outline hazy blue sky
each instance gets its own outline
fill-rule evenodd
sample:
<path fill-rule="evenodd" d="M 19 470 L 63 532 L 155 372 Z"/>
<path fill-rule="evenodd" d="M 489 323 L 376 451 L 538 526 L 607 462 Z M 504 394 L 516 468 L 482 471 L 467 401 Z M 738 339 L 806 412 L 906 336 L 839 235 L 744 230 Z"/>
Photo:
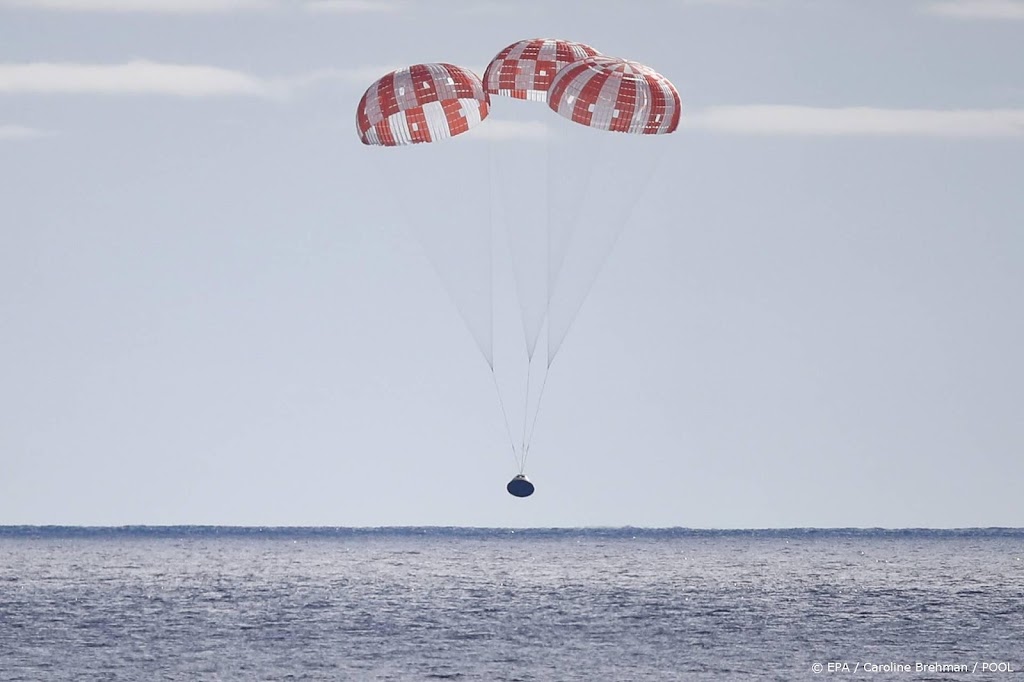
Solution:
<path fill-rule="evenodd" d="M 1024 525 L 1024 3 L 1017 0 L 698 0 L 568 2 L 188 0 L 0 0 L 0 524 L 631 525 L 708 527 Z M 443 60 L 479 70 L 506 44 L 529 37 L 564 37 L 649 64 L 677 84 L 685 117 L 552 367 L 527 469 L 539 492 L 529 500 L 513 500 L 502 488 L 515 469 L 487 365 L 399 210 L 401 179 L 354 134 L 354 108 L 367 85 L 392 67 Z M 509 125 L 479 136 L 481 145 L 526 144 L 537 128 Z M 445 211 L 424 211 L 424 230 L 446 225 Z"/>

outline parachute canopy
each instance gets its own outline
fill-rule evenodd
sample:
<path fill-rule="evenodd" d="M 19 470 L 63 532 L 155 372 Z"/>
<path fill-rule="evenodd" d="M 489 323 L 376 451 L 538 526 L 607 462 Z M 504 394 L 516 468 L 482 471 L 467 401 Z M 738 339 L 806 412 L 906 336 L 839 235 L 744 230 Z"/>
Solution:
<path fill-rule="evenodd" d="M 478 77 L 467 69 L 444 63 L 414 64 L 387 74 L 370 85 L 360 100 L 356 114 L 357 130 L 362 142 L 367 145 L 394 146 L 432 142 L 452 137 L 465 132 L 477 125 L 488 115 L 489 97 Z"/>
<path fill-rule="evenodd" d="M 483 81 L 487 93 L 521 99 L 543 102 L 547 101 L 547 93 L 556 73 L 569 64 L 600 53 L 586 44 L 557 39 L 528 39 L 518 41 L 502 49 L 491 61 L 484 72 Z"/>
<path fill-rule="evenodd" d="M 633 61 L 597 55 L 588 57 L 567 66 L 557 73 L 549 89 L 547 101 L 550 108 L 562 116 L 582 125 L 601 130 L 645 135 L 670 133 L 676 130 L 680 119 L 681 103 L 679 93 L 669 80 L 645 65 Z"/>

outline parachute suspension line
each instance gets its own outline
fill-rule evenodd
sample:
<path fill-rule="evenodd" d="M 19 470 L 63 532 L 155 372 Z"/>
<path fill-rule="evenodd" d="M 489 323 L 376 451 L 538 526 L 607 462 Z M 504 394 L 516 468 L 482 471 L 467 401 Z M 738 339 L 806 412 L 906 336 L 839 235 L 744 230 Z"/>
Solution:
<path fill-rule="evenodd" d="M 654 160 L 642 175 L 641 182 L 638 190 L 624 207 L 617 222 L 620 226 L 601 258 L 592 280 L 577 304 L 570 318 L 569 325 L 564 334 L 567 335 L 580 311 L 593 290 L 596 283 L 607 264 L 637 205 L 644 194 L 662 159 L 664 145 L 659 145 L 658 153 L 654 156 Z M 549 355 L 548 369 L 561 347 L 560 343 L 554 353 Z M 549 344 L 550 342 L 550 325 L 549 327 Z"/>
<path fill-rule="evenodd" d="M 554 188 L 553 179 L 556 173 L 554 153 L 555 144 L 550 135 L 545 138 L 545 153 L 547 165 L 546 187 L 547 219 L 545 225 L 545 259 L 547 283 L 545 316 L 548 338 L 547 344 L 550 345 L 551 308 L 550 304 L 556 277 L 552 277 L 551 260 L 552 221 L 554 202 Z M 533 417 L 523 445 L 522 454 L 524 469 L 533 438 L 541 407 L 548 377 L 550 373 L 551 359 L 547 360 L 544 369 L 544 374 L 536 403 Z M 585 164 L 587 171 L 587 177 L 586 184 L 589 185 L 589 178 L 594 164 Z M 529 389 L 529 381 L 532 367 L 528 366 L 527 386 Z M 528 410 L 524 417 L 524 425 L 528 414 Z M 532 354 L 529 359 L 532 365 Z"/>
<path fill-rule="evenodd" d="M 561 140 L 559 156 L 554 159 L 551 150 L 559 148 L 559 143 L 549 142 L 548 169 L 548 179 L 549 217 L 553 206 L 552 198 L 554 194 L 564 194 L 561 205 L 562 219 L 567 222 L 561 259 L 557 266 L 559 272 L 552 271 L 550 246 L 551 242 L 550 219 L 548 237 L 549 301 L 570 246 L 575 241 L 579 226 L 576 211 L 586 199 L 591 190 L 596 169 L 607 155 L 606 145 L 583 143 L 593 131 L 585 132 L 574 128 L 580 124 L 570 124 Z M 582 154 L 585 149 L 588 156 L 573 165 L 575 174 L 582 178 L 582 182 L 569 193 L 563 183 L 555 192 L 553 174 L 565 170 L 558 165 L 568 165 L 568 157 Z M 563 120 L 560 125 L 567 125 Z"/>
<path fill-rule="evenodd" d="M 606 144 L 583 144 L 580 140 L 587 140 L 587 134 L 594 131 L 583 131 L 574 129 L 578 124 L 572 123 L 566 130 L 560 144 L 549 139 L 548 152 L 548 180 L 547 269 L 547 341 L 549 350 L 553 346 L 551 310 L 551 302 L 563 274 L 562 269 L 579 232 L 576 213 L 587 197 L 592 187 L 596 169 L 607 155 Z M 587 154 L 583 162 L 574 164 L 574 172 L 582 180 L 570 193 L 563 184 L 558 191 L 554 186 L 560 164 L 566 164 L 569 153 L 582 153 L 585 149 Z M 556 206 L 554 195 L 560 193 L 572 196 L 562 197 L 559 217 L 564 224 L 558 227 L 562 232 L 558 251 L 552 248 L 555 235 L 552 216 Z M 549 353 L 548 362 L 549 367 L 561 345 L 559 341 L 554 354 Z M 578 314 L 578 307 L 569 322 Z"/>
<path fill-rule="evenodd" d="M 552 180 L 555 172 L 552 137 L 548 135 L 545 139 L 546 175 L 546 201 L 545 242 L 545 275 L 547 282 L 545 300 L 545 317 L 548 336 L 550 336 L 550 305 L 554 279 L 551 275 L 551 251 L 553 200 L 554 193 Z M 524 440 L 522 450 L 522 458 L 524 470 L 535 430 L 550 369 L 550 360 L 545 364 L 544 373 L 529 431 L 525 431 L 526 421 L 529 417 L 528 403 L 533 354 L 529 354 L 527 376 L 527 408 L 524 412 Z M 547 343 L 550 344 L 550 337 Z"/>
<path fill-rule="evenodd" d="M 493 330 L 494 320 L 493 310 L 495 293 L 494 286 L 494 256 L 495 204 L 496 200 L 495 179 L 496 172 L 495 141 L 490 141 L 488 145 L 488 218 L 487 222 L 489 250 L 488 254 L 490 265 L 490 292 L 492 313 L 491 318 L 492 329 L 491 340 L 491 358 L 493 358 L 494 338 Z M 489 359 L 489 364 L 492 380 L 498 399 L 511 449 L 512 456 L 520 473 L 522 473 L 522 466 L 516 449 L 509 419 L 495 371 L 493 359 Z"/>
<path fill-rule="evenodd" d="M 525 467 L 525 455 L 526 445 L 527 427 L 529 408 L 530 386 L 532 363 L 532 355 L 528 355 L 528 362 L 526 372 L 526 388 L 524 400 L 523 426 L 520 452 L 524 454 L 523 463 Z"/>
<path fill-rule="evenodd" d="M 523 460 L 523 468 L 525 469 L 526 459 L 529 453 L 529 449 L 531 444 L 540 410 L 545 388 L 550 371 L 550 364 L 547 364 L 538 397 L 536 408 L 530 429 L 528 437 L 525 442 L 522 458 Z"/>
<path fill-rule="evenodd" d="M 493 367 L 491 370 L 492 381 L 493 381 L 506 428 L 506 431 L 508 436 L 513 457 L 519 472 L 522 473 L 524 465 L 520 460 L 520 458 L 515 448 L 514 439 L 511 430 L 507 412 Z"/>
<path fill-rule="evenodd" d="M 488 236 L 487 240 L 488 246 L 487 253 L 489 268 L 489 276 L 488 280 L 490 304 L 490 321 L 491 325 L 490 342 L 490 354 L 488 361 L 493 377 L 494 371 L 494 325 L 495 291 L 494 283 L 495 273 L 494 263 L 495 199 L 495 175 L 494 142 L 493 139 L 488 146 L 488 209 L 487 224 Z"/>

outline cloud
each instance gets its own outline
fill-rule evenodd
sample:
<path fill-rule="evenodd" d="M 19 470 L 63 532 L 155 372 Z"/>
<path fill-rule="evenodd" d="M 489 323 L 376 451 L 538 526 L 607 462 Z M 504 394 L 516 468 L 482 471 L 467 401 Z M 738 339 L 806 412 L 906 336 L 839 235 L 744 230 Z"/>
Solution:
<path fill-rule="evenodd" d="M 19 140 L 23 140 L 34 139 L 51 135 L 52 133 L 38 129 L 22 126 L 6 124 L 0 124 L 0 141 Z"/>
<path fill-rule="evenodd" d="M 166 14 L 223 13 L 227 12 L 271 9 L 279 6 L 278 0 L 0 0 L 0 8 L 7 7 L 56 11 L 124 13 L 162 13 Z"/>
<path fill-rule="evenodd" d="M 152 94 L 185 97 L 246 96 L 285 98 L 300 91 L 332 83 L 339 83 L 364 89 L 385 74 L 408 65 L 402 64 L 369 65 L 347 68 L 326 68 L 288 77 L 268 79 L 214 66 L 158 63 L 140 60 L 119 64 L 46 63 L 0 64 L 0 96 L 7 94 Z"/>
<path fill-rule="evenodd" d="M 345 14 L 368 13 L 390 13 L 398 11 L 400 3 L 383 0 L 314 0 L 304 5 L 307 10 L 316 13 L 338 13 Z"/>
<path fill-rule="evenodd" d="M 376 13 L 394 13 L 406 4 L 400 0 L 312 0 L 302 3 L 286 0 L 0 0 L 0 9 L 7 8 L 50 11 L 108 13 L 205 14 L 214 14 L 234 12 L 301 9 L 315 13 L 357 14 Z"/>
<path fill-rule="evenodd" d="M 682 122 L 686 128 L 732 134 L 827 136 L 909 136 L 942 137 L 1024 137 L 1024 109 L 958 110 L 890 109 L 862 107 L 840 108 L 823 108 L 777 105 L 712 107 L 689 114 L 684 110 Z"/>
<path fill-rule="evenodd" d="M 925 5 L 924 10 L 930 13 L 949 17 L 965 19 L 1024 20 L 1024 0 L 943 0 L 938 2 L 932 2 Z"/>
<path fill-rule="evenodd" d="M 288 79 L 285 83 L 289 88 L 301 88 L 314 87 L 323 83 L 336 82 L 365 88 L 383 76 L 393 71 L 409 66 L 409 64 L 392 63 L 392 64 L 369 65 L 346 68 L 327 68 L 312 71 L 306 74 Z M 476 70 L 471 68 L 470 70 L 478 74 L 483 73 L 483 69 Z"/>
<path fill-rule="evenodd" d="M 240 72 L 210 66 L 170 64 L 145 61 L 133 61 L 123 64 L 105 65 L 73 63 L 54 63 L 0 64 L 0 93 L 79 94 L 152 94 L 188 97 L 231 96 L 273 96 L 278 90 L 268 82 Z"/>
<path fill-rule="evenodd" d="M 549 129 L 545 123 L 532 121 L 526 122 L 489 119 L 472 129 L 467 135 L 467 140 L 470 136 L 474 139 L 503 141 L 508 140 L 538 140 L 546 138 L 549 134 Z"/>
<path fill-rule="evenodd" d="M 290 79 L 289 84 L 295 87 L 311 87 L 326 82 L 339 82 L 351 85 L 357 85 L 365 88 L 378 79 L 388 73 L 408 65 L 398 64 L 390 64 L 388 65 L 372 65 L 348 68 L 329 68 L 316 70 L 304 75 Z"/>

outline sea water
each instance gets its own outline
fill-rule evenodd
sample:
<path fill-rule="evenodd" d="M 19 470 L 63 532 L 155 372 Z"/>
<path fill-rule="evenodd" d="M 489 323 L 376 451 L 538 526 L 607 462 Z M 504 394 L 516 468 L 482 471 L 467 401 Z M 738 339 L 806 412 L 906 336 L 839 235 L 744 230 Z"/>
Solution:
<path fill-rule="evenodd" d="M 342 529 L 175 527 L 117 529 L 0 527 L 0 680 L 791 680 L 814 679 L 1024 680 L 1024 529 L 991 529 L 954 531 L 818 530 L 725 531 L 614 529 L 504 530 L 438 528 Z"/>

